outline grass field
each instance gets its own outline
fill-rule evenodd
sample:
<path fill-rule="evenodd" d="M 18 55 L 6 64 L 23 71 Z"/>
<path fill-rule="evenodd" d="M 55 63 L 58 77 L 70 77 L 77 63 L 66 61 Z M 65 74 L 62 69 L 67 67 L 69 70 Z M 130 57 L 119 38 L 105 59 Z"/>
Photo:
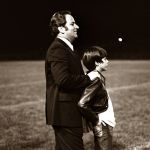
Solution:
<path fill-rule="evenodd" d="M 44 61 L 11 61 L 9 62 L 0 62 L 0 132 L 0 150 L 54 150 L 54 137 L 52 128 L 50 126 L 46 126 L 45 121 L 45 86 L 44 65 Z M 110 93 L 113 102 L 115 113 L 117 125 L 114 129 L 113 150 L 150 150 L 150 61 L 111 61 L 108 70 L 105 74 L 107 81 L 107 87 Z M 93 137 L 92 133 L 87 133 L 84 137 L 85 150 L 93 150 Z"/>

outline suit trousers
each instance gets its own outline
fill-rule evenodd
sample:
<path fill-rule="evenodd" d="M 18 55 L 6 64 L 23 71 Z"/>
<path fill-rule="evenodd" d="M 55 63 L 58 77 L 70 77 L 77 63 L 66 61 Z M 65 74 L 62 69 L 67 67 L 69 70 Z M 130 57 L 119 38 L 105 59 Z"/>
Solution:
<path fill-rule="evenodd" d="M 55 135 L 55 140 L 56 144 L 55 146 L 55 150 L 84 150 L 83 142 L 82 138 L 83 134 L 83 128 L 73 127 L 67 127 L 57 126 L 53 126 L 54 131 Z"/>
<path fill-rule="evenodd" d="M 94 137 L 95 149 L 96 150 L 112 150 L 113 149 L 112 144 L 113 129 L 114 128 L 106 124 L 106 125 L 105 127 L 102 123 L 102 137 Z"/>

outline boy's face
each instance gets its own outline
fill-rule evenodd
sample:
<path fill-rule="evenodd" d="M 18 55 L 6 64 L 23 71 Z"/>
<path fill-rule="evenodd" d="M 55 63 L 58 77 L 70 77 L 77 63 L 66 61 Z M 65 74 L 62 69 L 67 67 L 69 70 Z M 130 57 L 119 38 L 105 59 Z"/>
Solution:
<path fill-rule="evenodd" d="M 96 69 L 100 71 L 106 71 L 107 70 L 108 62 L 109 62 L 105 56 L 103 59 L 102 57 L 102 62 L 96 64 Z"/>

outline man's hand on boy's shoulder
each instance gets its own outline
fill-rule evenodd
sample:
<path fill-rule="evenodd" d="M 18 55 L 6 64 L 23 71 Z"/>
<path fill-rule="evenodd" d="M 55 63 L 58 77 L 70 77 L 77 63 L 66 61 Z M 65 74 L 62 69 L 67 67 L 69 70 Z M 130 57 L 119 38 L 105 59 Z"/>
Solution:
<path fill-rule="evenodd" d="M 92 82 L 95 78 L 99 77 L 100 79 L 100 76 L 98 72 L 96 71 L 92 71 L 87 74 L 89 77 Z"/>

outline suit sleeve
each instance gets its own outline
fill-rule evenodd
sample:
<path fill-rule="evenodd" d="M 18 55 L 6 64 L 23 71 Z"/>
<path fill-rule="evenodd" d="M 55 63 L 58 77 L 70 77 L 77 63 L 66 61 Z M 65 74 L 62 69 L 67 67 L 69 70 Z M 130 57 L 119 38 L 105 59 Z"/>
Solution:
<path fill-rule="evenodd" d="M 71 89 L 80 89 L 84 88 L 91 83 L 90 79 L 87 75 L 81 74 L 72 74 L 70 71 L 70 66 L 71 67 L 73 67 L 69 65 L 70 61 L 68 54 L 65 49 L 60 48 L 56 48 L 49 54 L 48 61 L 50 62 L 51 66 L 51 71 L 54 78 L 56 84 L 61 88 L 73 90 Z M 75 68 L 71 68 L 72 70 L 73 69 Z M 79 67 L 81 67 L 80 65 Z"/>

